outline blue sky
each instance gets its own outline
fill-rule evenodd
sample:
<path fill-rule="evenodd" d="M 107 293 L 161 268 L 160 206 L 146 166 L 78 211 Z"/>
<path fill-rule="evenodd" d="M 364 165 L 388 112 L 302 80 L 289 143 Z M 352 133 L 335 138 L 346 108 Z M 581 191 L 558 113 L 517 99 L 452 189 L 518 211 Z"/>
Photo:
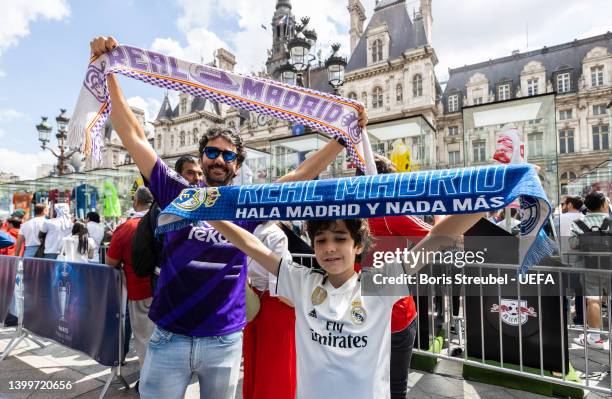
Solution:
<path fill-rule="evenodd" d="M 214 49 L 226 47 L 237 56 L 239 71 L 244 72 L 261 70 L 271 41 L 270 34 L 261 28 L 261 24 L 269 26 L 276 0 L 110 0 L 106 1 L 32 0 L 11 0 L 0 9 L 0 171 L 8 171 L 29 178 L 34 177 L 37 164 L 51 161 L 51 155 L 40 150 L 35 127 L 42 114 L 54 119 L 62 107 L 72 111 L 82 82 L 89 53 L 89 42 L 94 36 L 112 34 L 121 42 L 166 53 L 186 59 L 211 61 Z M 529 25 L 529 49 L 556 44 L 612 30 L 612 6 L 609 1 L 599 0 L 584 1 L 556 0 L 515 0 L 511 9 L 500 11 L 501 1 L 462 0 L 460 4 L 453 0 L 434 0 L 433 44 L 441 63 L 437 67 L 438 78 L 443 78 L 449 66 L 458 66 L 510 54 L 513 49 L 526 50 L 526 26 Z M 341 41 L 345 53 L 348 46 L 348 23 L 347 0 L 292 0 L 295 16 L 310 15 L 312 28 L 316 28 L 324 58 L 328 55 L 330 42 Z M 163 96 L 162 90 L 128 79 L 122 79 L 125 94 L 133 104 L 143 107 L 154 117 Z M 367 16 L 371 16 L 375 0 L 363 0 Z M 407 7 L 411 10 L 418 5 L 418 1 L 408 0 Z"/>

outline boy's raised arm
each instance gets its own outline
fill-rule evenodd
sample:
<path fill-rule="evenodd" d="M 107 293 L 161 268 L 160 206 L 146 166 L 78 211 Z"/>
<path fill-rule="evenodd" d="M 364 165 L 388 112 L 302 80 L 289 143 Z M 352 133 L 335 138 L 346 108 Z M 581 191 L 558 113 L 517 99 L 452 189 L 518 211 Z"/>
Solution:
<path fill-rule="evenodd" d="M 344 148 L 340 143 L 332 139 L 328 143 L 299 165 L 298 168 L 290 172 L 279 178 L 276 182 L 280 183 L 296 181 L 304 181 L 314 179 L 327 168 Z M 362 128 L 366 126 L 368 121 L 367 114 L 365 109 L 361 109 L 359 113 L 359 124 Z"/>
<path fill-rule="evenodd" d="M 252 258 L 274 276 L 278 276 L 278 269 L 281 258 L 274 252 L 265 246 L 252 234 L 239 226 L 226 221 L 209 221 L 208 223 L 246 255 Z"/>
<path fill-rule="evenodd" d="M 419 251 L 436 251 L 441 250 L 455 243 L 455 238 L 463 234 L 482 218 L 487 215 L 484 213 L 476 213 L 474 214 L 463 214 L 447 216 L 432 228 L 429 234 L 414 247 L 410 250 L 414 252 Z M 411 265 L 404 264 L 404 270 L 406 274 L 416 274 L 426 263 L 422 262 Z"/>

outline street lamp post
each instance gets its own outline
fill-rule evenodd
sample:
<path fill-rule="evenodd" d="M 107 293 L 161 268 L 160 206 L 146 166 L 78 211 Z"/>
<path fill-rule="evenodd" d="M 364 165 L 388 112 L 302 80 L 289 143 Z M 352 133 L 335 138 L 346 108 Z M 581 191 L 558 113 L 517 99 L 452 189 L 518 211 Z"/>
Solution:
<path fill-rule="evenodd" d="M 58 142 L 59 154 L 58 154 L 51 148 L 46 146 L 50 141 L 50 135 L 53 129 L 51 125 L 47 122 L 48 118 L 44 116 L 41 117 L 41 122 L 36 127 L 38 134 L 38 138 L 41 143 L 41 148 L 44 150 L 49 150 L 58 160 L 58 165 L 57 167 L 59 176 L 65 174 L 66 162 L 69 158 L 77 152 L 77 150 L 67 152 L 66 139 L 67 141 L 67 127 L 70 120 L 65 114 L 66 110 L 64 109 L 60 109 L 60 115 L 56 116 L 57 131 L 56 138 Z"/>
<path fill-rule="evenodd" d="M 341 46 L 338 42 L 332 45 L 332 53 L 330 57 L 326 60 L 325 65 L 328 72 L 328 82 L 334 89 L 334 94 L 338 95 L 338 88 L 344 84 L 344 79 L 345 69 L 347 62 L 345 58 L 337 55 L 337 53 Z"/>

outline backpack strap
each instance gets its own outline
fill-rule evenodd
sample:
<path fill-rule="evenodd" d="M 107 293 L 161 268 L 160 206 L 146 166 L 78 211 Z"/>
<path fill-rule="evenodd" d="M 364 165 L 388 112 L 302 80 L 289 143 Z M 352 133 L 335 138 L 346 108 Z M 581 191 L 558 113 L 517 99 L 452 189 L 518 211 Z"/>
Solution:
<path fill-rule="evenodd" d="M 585 224 L 582 220 L 575 220 L 574 222 L 577 227 L 584 233 L 591 231 L 591 228 Z"/>
<path fill-rule="evenodd" d="M 610 227 L 610 219 L 609 217 L 605 219 L 604 220 L 599 228 L 601 232 L 602 231 L 607 231 Z"/>

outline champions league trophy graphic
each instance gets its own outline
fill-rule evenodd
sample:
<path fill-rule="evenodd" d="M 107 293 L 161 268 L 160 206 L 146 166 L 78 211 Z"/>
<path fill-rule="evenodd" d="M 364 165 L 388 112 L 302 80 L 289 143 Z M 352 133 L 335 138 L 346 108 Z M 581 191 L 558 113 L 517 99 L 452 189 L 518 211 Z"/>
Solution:
<path fill-rule="evenodd" d="M 67 303 L 68 305 L 71 289 L 71 283 L 70 274 L 68 270 L 69 265 L 65 262 L 62 266 L 62 269 L 60 273 L 60 278 L 58 286 L 58 291 L 60 310 L 60 328 L 63 332 L 67 332 L 67 328 L 65 327 L 62 328 L 62 324 L 66 322 L 66 318 L 65 316 Z"/>

